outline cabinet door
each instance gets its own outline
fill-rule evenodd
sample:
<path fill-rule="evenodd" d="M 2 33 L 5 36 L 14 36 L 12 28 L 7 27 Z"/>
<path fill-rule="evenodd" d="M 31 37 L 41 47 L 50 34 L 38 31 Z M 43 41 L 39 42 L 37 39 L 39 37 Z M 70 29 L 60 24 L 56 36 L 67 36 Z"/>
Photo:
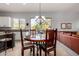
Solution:
<path fill-rule="evenodd" d="M 65 35 L 60 35 L 60 42 L 61 42 L 68 47 L 71 48 L 71 39 L 70 41 L 71 36 Z"/>
<path fill-rule="evenodd" d="M 79 54 L 79 38 L 73 37 L 71 39 L 71 46 L 74 51 Z"/>
<path fill-rule="evenodd" d="M 65 44 L 64 35 L 61 34 L 60 37 L 60 43 L 61 41 L 64 45 Z"/>
<path fill-rule="evenodd" d="M 4 42 L 0 41 L 0 52 L 2 50 L 4 46 Z"/>
<path fill-rule="evenodd" d="M 65 44 L 67 47 L 71 48 L 71 42 L 70 37 L 72 37 L 67 35 L 63 38 L 65 39 Z"/>

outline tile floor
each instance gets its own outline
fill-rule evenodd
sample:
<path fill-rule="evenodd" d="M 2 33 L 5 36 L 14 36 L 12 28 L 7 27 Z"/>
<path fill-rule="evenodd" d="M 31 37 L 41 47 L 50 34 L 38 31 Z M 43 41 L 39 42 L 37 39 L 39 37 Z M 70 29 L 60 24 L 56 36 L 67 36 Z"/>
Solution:
<path fill-rule="evenodd" d="M 57 42 L 57 50 L 56 48 L 57 52 L 57 56 L 78 56 L 75 52 L 70 49 L 58 41 Z M 21 46 L 20 41 L 16 41 L 15 43 L 15 47 L 14 47 L 12 51 L 12 49 L 8 49 L 6 55 L 7 56 L 21 56 Z M 30 50 L 29 49 L 25 51 L 25 56 L 30 56 Z M 5 51 L 4 51 L 0 53 L 0 56 L 5 56 Z M 49 56 L 53 56 L 53 52 L 51 52 Z M 44 56 L 44 52 L 42 52 L 43 54 L 42 55 Z"/>

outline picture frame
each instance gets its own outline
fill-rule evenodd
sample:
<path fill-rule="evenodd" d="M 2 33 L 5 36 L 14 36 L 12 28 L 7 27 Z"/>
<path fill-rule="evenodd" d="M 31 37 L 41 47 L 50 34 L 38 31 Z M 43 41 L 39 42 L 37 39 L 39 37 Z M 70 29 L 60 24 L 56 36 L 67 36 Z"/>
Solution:
<path fill-rule="evenodd" d="M 61 23 L 61 29 L 72 29 L 72 23 Z"/>

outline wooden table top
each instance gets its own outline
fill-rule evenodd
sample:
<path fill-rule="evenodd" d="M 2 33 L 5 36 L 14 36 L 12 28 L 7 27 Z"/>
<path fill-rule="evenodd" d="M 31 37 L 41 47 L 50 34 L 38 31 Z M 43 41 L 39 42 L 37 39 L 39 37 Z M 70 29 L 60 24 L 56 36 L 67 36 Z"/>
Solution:
<path fill-rule="evenodd" d="M 48 42 L 48 39 L 45 39 L 45 37 L 35 36 L 37 37 L 30 37 L 30 39 L 24 38 L 26 40 L 34 42 Z"/>

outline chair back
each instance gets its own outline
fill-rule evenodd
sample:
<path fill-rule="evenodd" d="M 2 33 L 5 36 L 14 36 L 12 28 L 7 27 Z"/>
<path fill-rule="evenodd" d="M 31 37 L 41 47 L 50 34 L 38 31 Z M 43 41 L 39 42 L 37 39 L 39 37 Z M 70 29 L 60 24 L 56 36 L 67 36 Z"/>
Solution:
<path fill-rule="evenodd" d="M 21 41 L 22 49 L 24 47 L 23 38 L 22 28 L 21 30 L 20 28 L 20 33 Z"/>
<path fill-rule="evenodd" d="M 53 30 L 55 29 L 47 29 L 46 32 L 46 40 L 48 40 L 48 43 L 47 43 L 49 46 L 54 45 L 56 46 L 57 34 L 57 29 Z"/>
<path fill-rule="evenodd" d="M 55 34 L 54 38 L 55 36 L 54 45 L 55 49 L 56 48 L 57 38 L 57 28 L 54 32 Z"/>
<path fill-rule="evenodd" d="M 36 37 L 36 30 L 30 30 L 30 33 L 31 37 Z"/>

